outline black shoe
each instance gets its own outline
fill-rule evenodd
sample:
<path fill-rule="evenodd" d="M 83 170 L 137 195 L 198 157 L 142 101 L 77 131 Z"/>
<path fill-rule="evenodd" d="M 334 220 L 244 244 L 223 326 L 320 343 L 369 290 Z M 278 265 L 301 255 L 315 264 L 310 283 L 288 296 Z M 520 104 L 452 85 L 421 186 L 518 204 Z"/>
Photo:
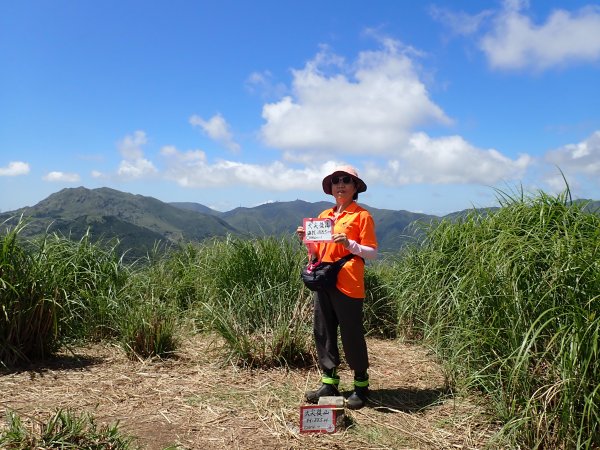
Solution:
<path fill-rule="evenodd" d="M 338 389 L 336 385 L 332 384 L 327 384 L 323 383 L 319 389 L 311 391 L 307 391 L 305 394 L 306 399 L 309 403 L 316 404 L 318 403 L 320 397 L 329 396 L 339 396 L 340 394 Z"/>
<path fill-rule="evenodd" d="M 355 386 L 354 392 L 348 397 L 347 402 L 347 408 L 354 410 L 359 409 L 365 406 L 368 400 L 368 387 L 363 387 Z"/>

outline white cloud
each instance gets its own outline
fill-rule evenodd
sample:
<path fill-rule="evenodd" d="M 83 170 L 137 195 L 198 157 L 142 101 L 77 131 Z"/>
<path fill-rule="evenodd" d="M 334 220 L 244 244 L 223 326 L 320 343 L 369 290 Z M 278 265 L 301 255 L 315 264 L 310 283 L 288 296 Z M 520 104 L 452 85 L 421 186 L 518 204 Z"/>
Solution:
<path fill-rule="evenodd" d="M 169 145 L 160 152 L 167 159 L 165 177 L 175 181 L 181 186 L 191 188 L 233 186 L 239 185 L 275 191 L 300 190 L 313 190 L 320 189 L 320 184 L 323 177 L 330 172 L 335 162 L 328 161 L 317 166 L 312 166 L 301 169 L 293 169 L 278 161 L 265 165 L 249 164 L 236 161 L 220 160 L 209 164 L 206 154 L 199 150 L 181 152 Z"/>
<path fill-rule="evenodd" d="M 352 64 L 347 64 L 342 58 L 323 49 L 301 70 L 293 71 L 292 96 L 283 97 L 277 102 L 264 105 L 263 116 L 266 122 L 261 130 L 264 142 L 282 151 L 282 160 L 263 165 L 227 160 L 209 161 L 207 155 L 201 150 L 181 152 L 171 145 L 160 150 L 167 163 L 166 177 L 186 187 L 244 186 L 269 190 L 318 190 L 322 179 L 341 159 L 361 157 L 368 177 L 373 184 L 400 185 L 412 183 L 447 184 L 492 184 L 521 177 L 531 162 L 531 158 L 524 154 L 512 160 L 494 149 L 477 148 L 458 135 L 432 138 L 418 129 L 421 125 L 433 123 L 450 124 L 451 120 L 431 99 L 411 57 L 417 53 L 414 49 L 403 47 L 395 40 L 379 38 L 383 45 L 382 50 L 361 52 Z M 218 115 L 207 121 L 193 115 L 189 122 L 201 127 L 215 138 L 227 136 L 226 122 Z"/>
<path fill-rule="evenodd" d="M 273 81 L 273 74 L 269 71 L 265 71 L 263 72 L 254 72 L 249 75 L 245 82 L 245 86 L 248 91 L 253 94 L 259 93 L 262 98 L 269 99 L 274 99 L 283 96 L 287 91 L 287 87 L 282 83 L 277 83 Z"/>
<path fill-rule="evenodd" d="M 63 182 L 72 183 L 79 182 L 81 179 L 79 175 L 75 173 L 69 173 L 58 171 L 51 171 L 41 178 L 45 181 L 54 182 Z"/>
<path fill-rule="evenodd" d="M 415 183 L 446 184 L 466 184 L 471 183 L 491 185 L 503 180 L 520 178 L 532 160 L 528 155 L 522 155 L 514 161 L 494 149 L 480 149 L 472 145 L 459 136 L 452 136 L 437 138 L 432 138 L 424 133 L 415 133 L 411 137 L 407 146 L 399 150 L 397 159 L 389 160 L 383 169 L 372 164 L 367 167 L 366 175 L 372 179 L 388 185 L 403 185 Z"/>
<path fill-rule="evenodd" d="M 453 35 L 469 36 L 479 31 L 483 23 L 486 19 L 495 13 L 491 10 L 485 10 L 476 14 L 468 14 L 464 12 L 456 12 L 448 10 L 449 9 L 433 6 L 430 9 L 430 13 L 433 18 L 438 21 L 449 27 Z"/>
<path fill-rule="evenodd" d="M 495 149 L 481 149 L 472 145 L 459 136 L 432 138 L 424 133 L 415 133 L 409 139 L 407 145 L 399 149 L 395 157 L 382 165 L 378 165 L 374 159 L 365 164 L 365 169 L 361 171 L 373 185 L 397 186 L 411 184 L 477 184 L 492 185 L 498 182 L 521 178 L 531 162 L 529 155 L 522 155 L 513 160 L 503 155 Z M 205 153 L 199 150 L 182 152 L 171 146 L 163 148 L 162 153 L 167 161 L 166 178 L 176 181 L 179 185 L 190 188 L 207 187 L 234 186 L 238 185 L 274 191 L 303 190 L 320 190 L 322 178 L 332 171 L 334 167 L 346 161 L 323 159 L 317 164 L 314 160 L 302 169 L 293 168 L 278 160 L 267 165 L 248 164 L 236 161 L 222 160 L 210 163 Z"/>
<path fill-rule="evenodd" d="M 142 146 L 147 144 L 147 139 L 145 131 L 136 130 L 132 135 L 128 135 L 123 138 L 118 144 L 118 148 L 120 152 L 124 159 L 128 160 L 132 160 L 141 159 L 143 156 Z"/>
<path fill-rule="evenodd" d="M 596 61 L 600 59 L 600 6 L 587 6 L 573 12 L 558 8 L 552 12 L 544 24 L 535 25 L 530 18 L 521 12 L 529 4 L 514 0 L 504 2 L 504 8 L 495 18 L 492 30 L 481 39 L 480 46 L 487 56 L 491 67 L 505 69 L 532 68 L 536 70 L 543 70 L 553 66 L 563 65 L 572 62 Z"/>
<path fill-rule="evenodd" d="M 131 135 L 125 136 L 118 144 L 118 148 L 123 158 L 119 165 L 117 172 L 118 176 L 127 179 L 136 179 L 155 174 L 158 172 L 152 162 L 145 158 L 142 147 L 147 143 L 147 138 L 145 132 L 137 130 Z"/>
<path fill-rule="evenodd" d="M 30 170 L 29 164 L 21 161 L 12 161 L 5 167 L 0 167 L 0 176 L 16 176 L 28 174 Z"/>
<path fill-rule="evenodd" d="M 246 81 L 247 86 L 250 88 L 253 86 L 260 86 L 268 84 L 269 80 L 272 76 L 269 70 L 262 73 L 258 72 L 254 72 L 249 75 Z"/>
<path fill-rule="evenodd" d="M 581 173 L 597 179 L 600 177 L 600 131 L 596 131 L 585 140 L 579 143 L 566 145 L 562 147 L 548 152 L 545 156 L 546 161 L 557 166 L 566 173 Z"/>
<path fill-rule="evenodd" d="M 191 125 L 200 127 L 210 138 L 223 145 L 232 152 L 239 152 L 240 148 L 239 144 L 236 143 L 230 130 L 230 127 L 221 114 L 216 114 L 207 121 L 197 115 L 193 115 L 189 120 Z"/>
<path fill-rule="evenodd" d="M 292 96 L 286 96 L 277 102 L 264 105 L 262 115 L 266 122 L 261 129 L 262 138 L 267 145 L 286 151 L 338 152 L 344 154 L 394 154 L 399 146 L 404 145 L 416 126 L 429 123 L 449 124 L 450 120 L 438 106 L 430 100 L 426 87 L 420 80 L 415 65 L 408 55 L 411 49 L 401 48 L 398 42 L 388 39 L 382 50 L 361 52 L 353 65 L 346 65 L 340 57 L 323 50 L 301 70 L 293 70 Z"/>
<path fill-rule="evenodd" d="M 121 177 L 134 179 L 141 178 L 145 176 L 157 173 L 157 171 L 152 162 L 148 161 L 149 160 L 143 158 L 139 158 L 131 161 L 125 160 L 121 161 L 118 168 L 117 173 Z"/>
<path fill-rule="evenodd" d="M 564 191 L 567 186 L 567 184 L 572 193 L 575 190 L 581 190 L 582 187 L 576 178 L 571 179 L 567 179 L 567 183 L 565 183 L 565 177 L 559 173 L 553 173 L 543 177 L 543 180 L 546 185 L 544 188 L 545 191 L 549 191 L 551 193 L 558 194 Z"/>

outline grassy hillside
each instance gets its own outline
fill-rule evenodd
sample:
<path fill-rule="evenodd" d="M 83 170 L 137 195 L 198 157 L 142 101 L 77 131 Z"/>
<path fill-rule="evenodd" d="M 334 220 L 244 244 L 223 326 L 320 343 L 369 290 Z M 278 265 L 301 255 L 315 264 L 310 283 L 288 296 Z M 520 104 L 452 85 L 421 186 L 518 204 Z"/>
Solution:
<path fill-rule="evenodd" d="M 252 208 L 240 207 L 227 212 L 223 213 L 221 217 L 237 229 L 243 230 L 251 235 L 258 236 L 289 234 L 293 233 L 302 222 L 302 218 L 307 217 L 316 217 L 321 211 L 333 205 L 329 202 L 323 202 L 311 203 L 300 200 L 290 202 L 277 202 L 265 204 Z"/>
<path fill-rule="evenodd" d="M 543 194 L 533 198 L 506 199 L 498 210 L 484 214 L 472 214 L 431 227 L 423 244 L 406 252 L 397 270 L 393 289 L 401 310 L 399 315 L 405 328 L 432 343 L 457 383 L 479 388 L 489 396 L 499 418 L 504 424 L 503 433 L 512 443 L 508 448 L 597 449 L 600 444 L 600 385 L 600 355 L 598 351 L 600 330 L 600 216 L 585 211 L 580 204 L 571 204 L 568 193 L 553 197 Z"/>
<path fill-rule="evenodd" d="M 566 194 L 555 197 L 542 194 L 533 198 L 506 199 L 497 211 L 432 222 L 421 239 L 395 259 L 366 266 L 365 330 L 371 335 L 423 340 L 444 365 L 450 392 L 460 395 L 461 389 L 478 389 L 485 396 L 490 413 L 502 428 L 492 448 L 563 449 L 600 449 L 600 321 L 600 217 L 572 204 Z M 132 358 L 168 357 L 186 342 L 184 333 L 204 332 L 219 336 L 219 350 L 230 363 L 241 367 L 306 366 L 312 364 L 310 293 L 303 286 L 297 273 L 307 257 L 297 240 L 276 237 L 245 239 L 235 237 L 192 244 L 155 255 L 147 264 L 127 264 L 115 253 L 83 239 L 78 242 L 53 235 L 42 241 L 25 242 L 17 238 L 21 228 L 0 236 L 0 367 L 53 354 L 67 342 L 105 339 L 118 342 Z M 386 345 L 399 345 L 393 338 Z"/>
<path fill-rule="evenodd" d="M 312 203 L 300 200 L 288 202 L 277 202 L 266 204 L 251 208 L 237 208 L 219 215 L 236 229 L 241 230 L 252 236 L 262 236 L 292 234 L 297 226 L 301 224 L 302 218 L 309 217 L 315 217 L 324 210 L 332 207 L 334 203 L 324 201 Z M 429 222 L 438 217 L 430 215 L 400 211 L 373 208 L 368 205 L 361 205 L 371 212 L 375 222 L 380 251 L 396 252 L 407 243 L 414 240 L 417 229 L 408 226 L 417 221 Z"/>
<path fill-rule="evenodd" d="M 312 203 L 300 200 L 269 203 L 250 208 L 242 207 L 225 212 L 216 211 L 198 203 L 188 202 L 165 203 L 154 198 L 131 194 L 108 188 L 90 189 L 81 187 L 61 190 L 33 206 L 6 213 L 0 214 L 0 224 L 12 216 L 13 225 L 22 214 L 29 224 L 21 234 L 27 237 L 43 235 L 47 231 L 57 231 L 78 240 L 89 230 L 93 239 L 120 240 L 119 251 L 128 251 L 129 256 L 142 256 L 159 241 L 164 243 L 200 242 L 207 238 L 231 235 L 251 237 L 291 236 L 304 217 L 315 217 L 322 211 L 333 206 L 331 202 L 324 201 Z M 444 219 L 455 221 L 465 217 L 474 210 L 459 211 L 442 217 L 399 210 L 380 209 L 364 205 L 374 217 L 380 252 L 395 253 L 422 235 L 421 225 Z M 581 200 L 573 203 L 585 206 L 586 211 L 598 210 L 599 202 Z M 486 214 L 496 211 L 497 207 L 477 210 Z"/>
<path fill-rule="evenodd" d="M 400 210 L 401 211 L 382 209 L 378 209 L 365 206 L 371 213 L 374 218 L 379 246 L 380 251 L 395 251 L 414 241 L 416 237 L 420 235 L 420 228 L 418 225 L 422 223 L 429 223 L 433 220 L 440 219 L 436 216 L 429 215 Z"/>
<path fill-rule="evenodd" d="M 333 206 L 332 202 L 321 201 L 312 203 L 300 200 L 269 203 L 250 208 L 241 207 L 225 212 L 216 211 L 198 203 L 188 202 L 165 203 L 154 198 L 131 194 L 108 188 L 90 189 L 80 187 L 62 190 L 51 195 L 34 206 L 0 214 L 0 224 L 10 218 L 13 226 L 22 215 L 28 223 L 21 235 L 27 237 L 39 236 L 47 232 L 59 232 L 76 240 L 90 232 L 92 238 L 107 240 L 118 239 L 120 243 L 118 249 L 135 256 L 142 256 L 159 241 L 164 243 L 199 242 L 210 237 L 223 237 L 227 235 L 262 237 L 269 236 L 291 236 L 304 217 L 315 217 L 322 211 Z M 367 205 L 362 205 L 371 212 L 375 221 L 380 251 L 385 252 L 395 252 L 413 240 L 417 229 L 409 226 L 416 221 L 431 222 L 436 216 L 407 212 L 373 208 Z"/>
<path fill-rule="evenodd" d="M 64 189 L 51 195 L 32 207 L 28 207 L 0 215 L 0 223 L 12 218 L 8 223 L 14 225 L 22 216 L 28 224 L 20 234 L 27 237 L 37 236 L 46 232 L 59 232 L 76 240 L 80 239 L 89 230 L 94 239 L 110 240 L 117 238 L 120 242 L 119 249 L 128 250 L 134 255 L 142 255 L 157 242 L 172 243 L 199 241 L 211 237 L 242 233 L 217 216 L 188 210 L 184 210 L 150 197 L 135 195 L 108 188 L 90 189 L 80 188 Z"/>
<path fill-rule="evenodd" d="M 199 203 L 191 202 L 170 202 L 169 204 L 178 208 L 207 214 L 219 216 L 223 213 L 212 209 L 206 206 Z"/>

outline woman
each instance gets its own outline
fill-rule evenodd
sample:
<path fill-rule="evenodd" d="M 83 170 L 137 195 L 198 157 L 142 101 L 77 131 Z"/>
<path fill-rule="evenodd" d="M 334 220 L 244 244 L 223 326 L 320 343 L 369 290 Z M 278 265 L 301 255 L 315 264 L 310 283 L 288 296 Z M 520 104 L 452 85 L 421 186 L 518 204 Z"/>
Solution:
<path fill-rule="evenodd" d="M 369 365 L 363 325 L 363 301 L 365 297 L 364 276 L 364 259 L 374 259 L 377 255 L 377 246 L 374 222 L 369 212 L 356 203 L 359 193 L 366 191 L 367 186 L 358 176 L 357 170 L 350 166 L 340 166 L 323 179 L 322 185 L 325 193 L 334 196 L 335 206 L 322 212 L 318 218 L 329 218 L 334 221 L 333 242 L 323 243 L 308 243 L 309 259 L 321 259 L 326 262 L 333 262 L 351 253 L 357 255 L 346 262 L 339 273 L 336 286 L 330 289 L 314 292 L 314 333 L 319 365 L 322 372 L 322 386 L 316 390 L 306 392 L 307 402 L 317 403 L 321 396 L 340 396 L 338 388 L 340 379 L 337 371 L 340 361 L 337 336 L 339 327 L 343 349 L 347 363 L 354 372 L 354 390 L 347 400 L 347 406 L 352 409 L 362 408 L 367 400 L 369 381 L 367 370 Z M 304 239 L 304 229 L 301 225 L 297 230 L 298 237 Z"/>

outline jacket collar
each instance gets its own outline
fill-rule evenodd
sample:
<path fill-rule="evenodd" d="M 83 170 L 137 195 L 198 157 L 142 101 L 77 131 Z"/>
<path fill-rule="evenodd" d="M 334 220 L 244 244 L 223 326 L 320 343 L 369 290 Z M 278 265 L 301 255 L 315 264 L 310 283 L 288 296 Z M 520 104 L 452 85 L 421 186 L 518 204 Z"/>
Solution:
<path fill-rule="evenodd" d="M 347 208 L 342 211 L 342 215 L 344 213 L 354 213 L 358 211 L 360 207 L 359 206 L 356 201 L 353 200 Z M 335 212 L 337 205 L 331 208 L 329 214 L 333 216 Z"/>

